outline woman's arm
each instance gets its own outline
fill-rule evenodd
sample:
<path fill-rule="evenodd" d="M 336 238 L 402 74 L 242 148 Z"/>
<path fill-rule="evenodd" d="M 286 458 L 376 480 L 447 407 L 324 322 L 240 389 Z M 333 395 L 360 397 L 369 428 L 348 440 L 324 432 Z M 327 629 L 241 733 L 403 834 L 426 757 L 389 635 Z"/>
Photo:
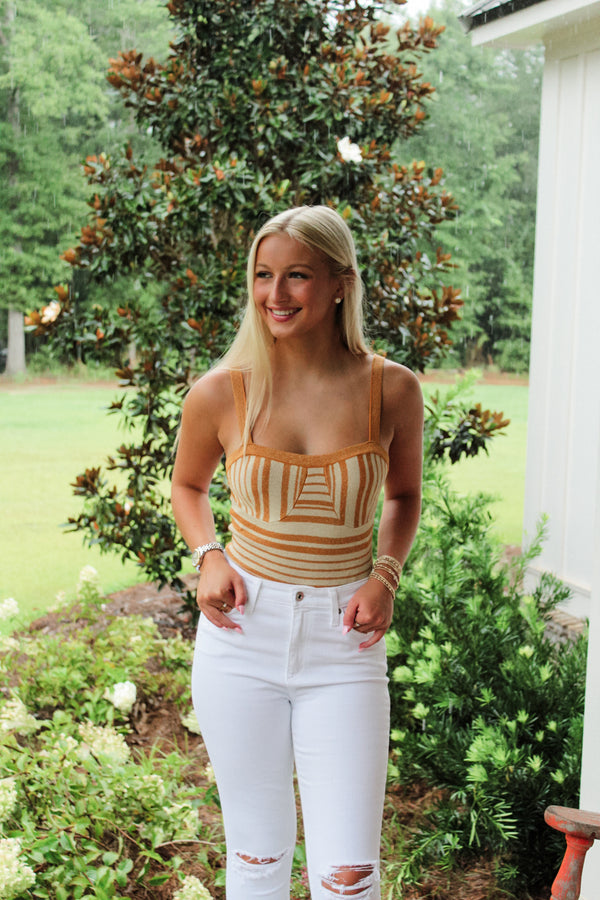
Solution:
<path fill-rule="evenodd" d="M 386 363 L 384 374 L 384 391 L 382 417 L 382 441 L 389 441 L 389 467 L 384 489 L 384 499 L 378 534 L 378 556 L 391 556 L 401 564 L 405 562 L 416 533 L 420 516 L 423 444 L 423 402 L 421 388 L 415 375 L 403 366 Z M 394 597 L 385 585 L 375 578 L 371 578 L 351 599 L 344 617 L 344 626 L 366 633 L 373 632 L 359 649 L 366 649 L 382 638 L 392 621 Z M 388 582 L 390 578 L 385 569 L 376 569 Z"/>
<path fill-rule="evenodd" d="M 171 490 L 171 500 L 175 518 L 180 531 L 190 549 L 216 541 L 215 526 L 208 495 L 211 480 L 223 454 L 231 424 L 227 412 L 233 406 L 228 372 L 217 370 L 207 374 L 194 385 L 185 400 Z M 201 564 L 201 573 L 197 593 L 198 606 L 211 622 L 220 627 L 239 628 L 224 613 L 234 605 L 243 612 L 246 596 L 243 580 L 229 564 L 221 551 L 207 552 Z"/>

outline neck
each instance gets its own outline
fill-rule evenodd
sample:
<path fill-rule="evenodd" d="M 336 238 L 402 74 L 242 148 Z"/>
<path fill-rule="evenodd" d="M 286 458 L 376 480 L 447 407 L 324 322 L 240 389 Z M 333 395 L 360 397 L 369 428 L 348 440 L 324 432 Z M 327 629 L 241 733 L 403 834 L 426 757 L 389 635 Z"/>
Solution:
<path fill-rule="evenodd" d="M 270 349 L 270 358 L 274 373 L 282 374 L 288 371 L 295 372 L 298 377 L 303 373 L 338 371 L 352 354 L 342 342 L 338 332 L 329 340 L 300 340 L 296 341 L 282 340 L 276 341 Z"/>

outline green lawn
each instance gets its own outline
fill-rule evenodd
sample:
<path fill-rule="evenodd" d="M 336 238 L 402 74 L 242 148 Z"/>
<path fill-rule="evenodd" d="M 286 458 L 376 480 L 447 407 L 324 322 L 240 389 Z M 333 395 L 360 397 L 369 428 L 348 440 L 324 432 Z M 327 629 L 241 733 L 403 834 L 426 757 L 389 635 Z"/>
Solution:
<path fill-rule="evenodd" d="M 118 428 L 118 417 L 106 415 L 106 408 L 119 392 L 119 388 L 71 382 L 14 386 L 0 383 L 0 506 L 0 600 L 14 596 L 27 619 L 53 604 L 57 593 L 64 590 L 70 598 L 74 595 L 80 569 L 88 563 L 99 571 L 101 587 L 109 592 L 143 580 L 143 573 L 132 563 L 123 565 L 119 558 L 83 546 L 81 535 L 62 531 L 61 524 L 80 511 L 80 501 L 72 495 L 70 483 L 85 467 L 101 464 L 123 438 Z M 459 491 L 483 490 L 501 497 L 494 507 L 498 532 L 504 542 L 518 545 L 521 541 L 528 387 L 483 385 L 473 387 L 472 396 L 486 407 L 503 411 L 512 421 L 507 434 L 494 440 L 490 454 L 449 467 L 452 482 Z M 436 387 L 426 383 L 425 392 Z"/>
<path fill-rule="evenodd" d="M 474 458 L 464 459 L 449 468 L 450 480 L 455 489 L 462 493 L 481 491 L 498 498 L 492 507 L 495 518 L 495 527 L 502 543 L 520 545 L 522 534 L 527 426 L 528 390 L 527 385 L 511 384 L 496 385 L 479 383 L 475 385 L 466 396 L 494 411 L 502 411 L 511 421 L 504 434 L 500 434 L 491 442 L 489 454 L 480 454 Z M 444 390 L 444 385 L 423 384 L 425 394 L 437 389 Z"/>
<path fill-rule="evenodd" d="M 0 453 L 0 600 L 10 596 L 16 599 L 26 619 L 52 605 L 58 592 L 65 591 L 69 597 L 74 596 L 79 572 L 84 565 L 92 565 L 98 570 L 103 590 L 115 590 L 143 579 L 135 564 L 122 565 L 120 559 L 83 546 L 81 535 L 62 531 L 61 524 L 80 511 L 80 502 L 72 493 L 70 482 L 86 467 L 100 464 L 108 453 L 114 450 L 123 436 L 118 429 L 118 417 L 105 415 L 107 406 L 118 394 L 118 388 L 66 382 L 53 384 L 0 387 L 0 418 L 1 426 Z"/>

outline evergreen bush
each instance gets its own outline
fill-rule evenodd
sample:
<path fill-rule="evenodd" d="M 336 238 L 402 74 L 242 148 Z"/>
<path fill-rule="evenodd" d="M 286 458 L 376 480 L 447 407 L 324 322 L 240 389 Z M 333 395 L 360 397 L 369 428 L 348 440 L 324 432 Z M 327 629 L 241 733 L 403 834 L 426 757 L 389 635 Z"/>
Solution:
<path fill-rule="evenodd" d="M 394 622 L 388 637 L 392 697 L 394 778 L 426 780 L 445 791 L 443 804 L 431 813 L 432 832 L 437 835 L 436 851 L 443 860 L 468 851 L 489 852 L 499 859 L 506 887 L 533 890 L 552 882 L 564 850 L 564 839 L 547 828 L 542 815 L 547 804 L 578 806 L 585 683 L 586 635 L 574 635 L 559 641 L 548 625 L 556 605 L 567 598 L 569 590 L 551 575 L 545 575 L 532 595 L 523 592 L 523 569 L 539 553 L 543 527 L 528 551 L 510 564 L 502 559 L 502 548 L 492 534 L 488 499 L 483 495 L 464 497 L 452 493 L 438 467 L 430 467 L 426 477 L 423 519 L 400 586 Z M 423 846 L 432 844 L 431 834 L 423 834 Z"/>

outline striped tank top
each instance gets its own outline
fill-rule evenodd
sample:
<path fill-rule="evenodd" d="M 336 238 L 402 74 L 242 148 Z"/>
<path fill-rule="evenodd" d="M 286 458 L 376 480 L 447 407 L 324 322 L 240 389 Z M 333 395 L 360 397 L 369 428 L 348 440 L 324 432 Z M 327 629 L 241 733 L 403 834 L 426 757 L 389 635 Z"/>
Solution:
<path fill-rule="evenodd" d="M 231 497 L 231 539 L 227 551 L 233 561 L 249 573 L 268 580 L 318 587 L 336 586 L 367 577 L 372 567 L 372 533 L 378 500 L 387 474 L 389 457 L 379 442 L 382 393 L 383 358 L 374 356 L 371 374 L 368 441 L 322 455 L 310 455 L 272 449 L 248 442 L 245 452 L 242 446 L 227 457 L 226 468 Z M 231 379 L 240 432 L 243 433 L 246 414 L 246 397 L 241 371 L 231 370 Z"/>

